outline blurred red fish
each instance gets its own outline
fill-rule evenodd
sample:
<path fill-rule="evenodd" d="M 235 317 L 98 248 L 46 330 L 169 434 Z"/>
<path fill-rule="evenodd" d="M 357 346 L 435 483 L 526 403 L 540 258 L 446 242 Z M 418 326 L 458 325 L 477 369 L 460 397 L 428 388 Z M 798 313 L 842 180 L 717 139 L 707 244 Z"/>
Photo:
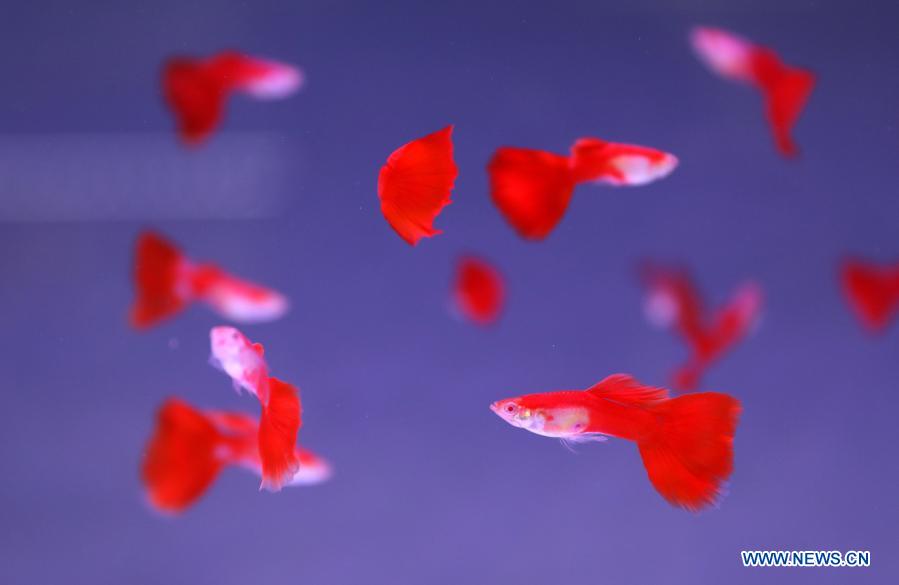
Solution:
<path fill-rule="evenodd" d="M 241 466 L 261 476 L 262 470 L 257 441 L 258 423 L 244 414 L 212 411 L 202 412 L 177 399 L 168 399 L 158 411 L 156 427 L 145 451 L 142 468 L 142 478 L 150 503 L 159 510 L 174 513 L 181 512 L 201 497 L 215 480 L 222 469 L 228 466 Z M 330 464 L 307 450 L 296 448 L 296 456 L 301 464 L 296 474 L 289 480 L 288 485 L 311 485 L 326 481 L 331 475 Z"/>
<path fill-rule="evenodd" d="M 396 233 L 408 243 L 415 246 L 421 238 L 434 236 L 443 232 L 433 228 L 433 222 L 443 208 L 451 203 L 450 197 L 458 171 L 453 159 L 452 125 L 441 130 L 408 143 L 393 152 L 379 172 L 378 190 L 382 213 Z"/>
<path fill-rule="evenodd" d="M 616 186 L 633 186 L 644 185 L 664 177 L 671 173 L 679 162 L 674 155 L 646 147 L 608 142 L 594 138 L 582 138 L 575 143 L 569 157 L 539 150 L 505 147 L 498 149 L 488 165 L 493 202 L 520 236 L 527 239 L 540 240 L 548 236 L 565 214 L 576 185 L 583 183 L 604 183 Z"/>
<path fill-rule="evenodd" d="M 210 331 L 211 364 L 226 373 L 232 380 L 236 389 L 245 389 L 258 398 L 262 411 L 258 432 L 258 452 L 262 467 L 262 487 L 276 492 L 296 473 L 299 463 L 295 455 L 295 445 L 298 432 L 302 424 L 302 410 L 297 390 L 292 386 L 269 376 L 262 345 L 252 343 L 240 332 L 233 327 L 219 326 Z"/>
<path fill-rule="evenodd" d="M 707 67 L 725 79 L 751 84 L 762 92 L 765 104 L 766 115 L 779 151 L 786 156 L 796 156 L 798 150 L 791 133 L 815 85 L 815 75 L 810 71 L 786 65 L 773 50 L 758 45 L 725 30 L 707 27 L 697 27 L 692 30 L 691 39 L 694 50 Z"/>
<path fill-rule="evenodd" d="M 899 310 L 899 265 L 882 266 L 856 259 L 849 259 L 843 262 L 841 273 L 842 286 L 850 304 L 866 327 L 875 332 L 884 330 Z"/>
<path fill-rule="evenodd" d="M 688 345 L 692 353 L 687 363 L 678 370 L 674 377 L 674 386 L 682 390 L 691 390 L 698 386 L 702 376 L 710 364 L 743 339 L 757 322 L 761 311 L 763 299 L 761 288 L 753 282 L 743 284 L 728 303 L 709 317 L 700 296 L 687 272 L 646 265 L 642 273 L 647 288 L 646 313 L 650 322 L 661 327 L 673 327 Z"/>
<path fill-rule="evenodd" d="M 258 99 L 278 99 L 291 95 L 302 86 L 304 78 L 301 70 L 291 65 L 254 58 L 237 52 L 227 51 L 206 59 L 179 57 L 169 59 L 164 65 L 162 78 L 163 94 L 177 121 L 179 135 L 187 144 L 197 144 L 206 139 L 220 123 L 226 100 L 232 92 L 242 92 Z"/>
<path fill-rule="evenodd" d="M 288 303 L 285 297 L 275 291 L 235 278 L 213 264 L 195 264 L 185 257 L 178 248 L 155 232 L 146 231 L 141 233 L 137 241 L 134 271 L 136 297 L 131 313 L 131 324 L 138 329 L 144 329 L 176 314 L 193 301 L 202 300 L 224 317 L 240 323 L 252 323 L 277 319 L 287 311 Z"/>
<path fill-rule="evenodd" d="M 497 401 L 491 405 L 492 411 L 511 425 L 539 435 L 558 438 L 565 442 L 605 441 L 608 436 L 636 441 L 648 476 L 655 489 L 671 504 L 694 512 L 717 502 L 733 468 L 733 441 L 741 407 L 738 400 L 726 394 L 706 392 L 670 398 L 666 390 L 643 385 L 628 375 L 617 374 L 608 377 L 585 391 L 561 391 L 533 394 Z"/>
<path fill-rule="evenodd" d="M 494 323 L 500 315 L 505 300 L 505 289 L 502 276 L 496 268 L 484 260 L 471 256 L 463 256 L 457 263 L 453 294 L 456 305 L 463 315 L 471 321 L 479 325 L 488 325 Z"/>

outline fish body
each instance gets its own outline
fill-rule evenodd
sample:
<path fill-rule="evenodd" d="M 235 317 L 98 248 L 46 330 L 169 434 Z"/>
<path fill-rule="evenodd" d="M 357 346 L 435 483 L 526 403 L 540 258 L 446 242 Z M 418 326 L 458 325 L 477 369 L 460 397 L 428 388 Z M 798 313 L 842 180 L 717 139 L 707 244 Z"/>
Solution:
<path fill-rule="evenodd" d="M 695 511 L 716 503 L 721 497 L 725 483 L 733 469 L 733 441 L 740 409 L 740 402 L 724 393 L 698 393 L 670 398 L 666 390 L 642 385 L 629 375 L 615 374 L 583 391 L 557 391 L 509 398 L 492 403 L 491 410 L 508 423 L 536 434 L 575 442 L 600 439 L 609 436 L 637 442 L 649 478 L 658 492 L 673 505 Z"/>
<path fill-rule="evenodd" d="M 284 98 L 294 93 L 303 85 L 304 77 L 301 70 L 291 65 L 252 57 L 235 51 L 226 51 L 208 58 L 174 57 L 164 63 L 162 78 L 163 95 L 176 120 L 179 135 L 185 144 L 197 145 L 207 139 L 219 125 L 224 113 L 226 99 L 233 93 L 239 92 L 264 100 Z"/>
<path fill-rule="evenodd" d="M 148 442 L 141 468 L 141 477 L 150 503 L 158 510 L 170 513 L 179 513 L 190 507 L 206 493 L 223 469 L 230 467 L 246 468 L 258 476 L 263 476 L 263 468 L 258 446 L 258 421 L 242 413 L 199 410 L 179 399 L 169 399 L 159 409 L 153 434 Z M 326 481 L 332 474 L 331 466 L 327 461 L 307 450 L 297 447 L 295 454 L 301 466 L 285 485 L 313 485 Z"/>
<path fill-rule="evenodd" d="M 697 387 L 709 366 L 746 337 L 759 320 L 763 303 L 762 288 L 755 282 L 747 282 L 739 286 L 728 302 L 714 311 L 709 312 L 687 271 L 646 264 L 641 272 L 647 291 L 645 305 L 646 318 L 654 325 L 675 330 L 690 349 L 690 356 L 674 375 L 674 386 L 682 390 L 691 390 Z"/>
<path fill-rule="evenodd" d="M 257 397 L 261 406 L 261 413 L 257 436 L 258 453 L 262 468 L 262 486 L 273 491 L 278 491 L 296 472 L 300 464 L 295 452 L 297 436 L 302 424 L 302 410 L 298 392 L 296 388 L 269 375 L 269 369 L 264 357 L 264 350 L 261 344 L 253 343 L 234 327 L 220 326 L 210 330 L 211 364 L 228 375 L 236 389 L 245 389 Z"/>
<path fill-rule="evenodd" d="M 268 369 L 264 356 L 264 350 L 261 344 L 251 342 L 236 328 L 225 326 L 211 328 L 210 335 L 211 352 L 210 363 L 227 374 L 232 380 L 237 390 L 244 389 L 258 397 L 263 406 L 268 404 Z"/>
<path fill-rule="evenodd" d="M 757 88 L 763 96 L 766 117 L 777 147 L 783 156 L 792 157 L 798 154 L 798 148 L 792 136 L 792 131 L 815 86 L 816 77 L 811 71 L 788 65 L 771 49 L 753 43 L 731 32 L 711 27 L 695 27 L 691 33 L 690 39 L 694 50 L 700 60 L 712 71 L 723 78 L 751 85 Z"/>
<path fill-rule="evenodd" d="M 636 186 L 645 185 L 668 176 L 678 166 L 678 159 L 673 154 L 643 146 L 612 142 L 595 138 L 581 138 L 574 143 L 568 156 L 541 150 L 512 147 L 500 147 L 494 154 L 487 167 L 490 180 L 491 198 L 505 219 L 523 239 L 542 240 L 550 234 L 565 215 L 576 186 L 582 184 L 605 184 L 615 186 Z"/>
<path fill-rule="evenodd" d="M 159 234 L 151 231 L 143 231 L 138 238 L 135 253 L 133 277 L 136 291 L 136 296 L 131 312 L 131 324 L 138 329 L 146 329 L 177 314 L 194 302 L 204 302 L 221 316 L 239 323 L 255 323 L 278 319 L 288 311 L 289 304 L 285 296 L 273 290 L 240 279 L 211 264 L 198 264 L 187 258 L 179 248 Z"/>

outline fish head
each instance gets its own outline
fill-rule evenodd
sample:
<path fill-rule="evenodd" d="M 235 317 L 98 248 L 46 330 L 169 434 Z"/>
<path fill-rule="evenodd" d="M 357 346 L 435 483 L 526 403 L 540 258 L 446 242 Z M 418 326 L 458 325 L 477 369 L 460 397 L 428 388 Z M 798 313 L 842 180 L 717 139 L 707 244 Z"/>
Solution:
<path fill-rule="evenodd" d="M 260 353 L 241 332 L 235 328 L 227 326 L 213 327 L 210 333 L 211 354 L 210 363 L 223 371 L 234 380 L 240 382 L 246 380 L 251 372 L 264 370 L 264 361 Z"/>
<path fill-rule="evenodd" d="M 490 409 L 498 416 L 509 424 L 513 426 L 535 432 L 542 430 L 544 419 L 542 414 L 539 410 L 525 406 L 520 398 L 511 398 L 497 401 L 490 405 Z"/>
<path fill-rule="evenodd" d="M 242 352 L 249 344 L 248 340 L 235 328 L 227 326 L 218 326 L 212 328 L 210 332 L 210 344 L 212 356 L 221 364 L 225 364 L 238 361 Z"/>

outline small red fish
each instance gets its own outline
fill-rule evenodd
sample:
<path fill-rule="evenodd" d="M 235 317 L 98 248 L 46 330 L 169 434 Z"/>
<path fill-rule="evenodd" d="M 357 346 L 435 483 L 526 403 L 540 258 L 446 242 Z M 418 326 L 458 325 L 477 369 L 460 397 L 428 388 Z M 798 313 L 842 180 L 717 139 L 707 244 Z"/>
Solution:
<path fill-rule="evenodd" d="M 178 399 L 168 399 L 157 413 L 156 428 L 147 446 L 142 467 L 142 477 L 150 503 L 159 510 L 172 513 L 181 512 L 200 498 L 213 483 L 222 469 L 229 466 L 241 466 L 262 476 L 262 468 L 257 441 L 258 425 L 252 418 L 243 414 L 212 411 L 202 412 Z M 302 465 L 287 485 L 311 485 L 325 481 L 331 476 L 331 467 L 326 461 L 306 450 L 297 447 L 296 456 Z"/>
<path fill-rule="evenodd" d="M 843 262 L 841 273 L 842 286 L 850 304 L 865 326 L 875 333 L 884 330 L 899 310 L 899 265 L 882 266 L 856 259 L 849 259 Z"/>
<path fill-rule="evenodd" d="M 424 237 L 432 237 L 443 232 L 433 227 L 433 223 L 444 207 L 451 203 L 451 194 L 458 171 L 453 159 L 452 125 L 441 130 L 408 143 L 393 152 L 379 172 L 378 190 L 382 213 L 396 233 L 413 247 Z"/>
<path fill-rule="evenodd" d="M 488 325 L 493 323 L 498 319 L 505 300 L 505 288 L 503 278 L 496 268 L 484 260 L 471 256 L 463 256 L 457 263 L 456 274 L 453 292 L 455 303 L 462 314 L 471 321 L 479 325 Z"/>
<path fill-rule="evenodd" d="M 737 35 L 721 29 L 706 27 L 695 27 L 691 35 L 692 45 L 700 60 L 710 69 L 723 78 L 753 85 L 762 92 L 765 104 L 766 115 L 779 151 L 786 156 L 796 156 L 798 149 L 792 137 L 792 130 L 807 102 L 816 82 L 815 74 L 807 70 L 786 65 L 773 50 L 755 44 Z"/>
<path fill-rule="evenodd" d="M 237 52 L 227 51 L 206 59 L 179 57 L 169 59 L 164 65 L 162 78 L 163 94 L 177 121 L 179 134 L 184 142 L 195 145 L 206 139 L 217 127 L 222 117 L 225 101 L 231 93 L 242 92 L 258 99 L 279 99 L 291 95 L 302 86 L 304 79 L 302 71 L 294 66 L 255 58 Z"/>
<path fill-rule="evenodd" d="M 284 296 L 272 290 L 233 277 L 213 264 L 195 264 L 185 257 L 179 249 L 155 232 L 147 231 L 141 233 L 137 241 L 134 269 L 136 297 L 131 313 L 131 324 L 138 329 L 144 329 L 176 314 L 193 301 L 202 300 L 224 317 L 242 323 L 250 323 L 273 320 L 282 316 L 288 310 L 288 302 Z"/>
<path fill-rule="evenodd" d="M 297 390 L 292 386 L 268 375 L 268 367 L 264 357 L 264 350 L 261 344 L 251 342 L 235 328 L 220 326 L 212 329 L 210 333 L 211 356 L 210 363 L 224 372 L 231 378 L 236 389 L 243 388 L 254 394 L 259 400 L 262 412 L 258 429 L 258 450 L 262 468 L 262 486 L 273 491 L 278 491 L 297 472 L 299 462 L 295 454 L 295 445 L 298 432 L 302 424 L 302 410 Z"/>
<path fill-rule="evenodd" d="M 541 240 L 548 236 L 565 214 L 576 185 L 584 183 L 604 183 L 616 186 L 649 184 L 670 174 L 679 162 L 674 155 L 646 147 L 609 142 L 594 138 L 582 138 L 575 143 L 568 157 L 540 150 L 505 147 L 498 149 L 488 165 L 493 202 L 520 236 L 526 239 Z"/>
<path fill-rule="evenodd" d="M 692 354 L 687 363 L 678 370 L 674 377 L 674 386 L 683 390 L 690 390 L 697 387 L 703 374 L 710 365 L 746 336 L 759 319 L 763 300 L 761 288 L 757 284 L 750 282 L 740 286 L 730 302 L 709 317 L 689 275 L 685 271 L 666 269 L 654 266 L 646 266 L 643 275 L 647 288 L 646 313 L 651 323 L 661 327 L 673 327 L 690 347 Z"/>
<path fill-rule="evenodd" d="M 643 385 L 628 375 L 616 373 L 584 391 L 571 390 L 533 394 L 497 401 L 491 405 L 491 410 L 511 425 L 539 435 L 558 438 L 565 442 L 605 441 L 608 436 L 636 441 L 649 478 L 656 490 L 671 504 L 692 511 L 697 511 L 717 502 L 733 468 L 733 441 L 741 408 L 738 400 L 726 394 L 708 392 L 691 394 L 670 398 L 666 390 Z"/>

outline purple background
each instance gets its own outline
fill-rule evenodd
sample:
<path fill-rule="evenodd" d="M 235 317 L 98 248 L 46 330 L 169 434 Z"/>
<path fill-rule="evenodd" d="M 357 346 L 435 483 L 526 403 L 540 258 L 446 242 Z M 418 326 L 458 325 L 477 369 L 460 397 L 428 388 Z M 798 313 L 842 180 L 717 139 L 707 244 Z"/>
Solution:
<path fill-rule="evenodd" d="M 875 339 L 863 333 L 836 287 L 836 262 L 849 251 L 884 260 L 899 258 L 898 11 L 893 2 L 701 2 L 461 3 L 215 2 L 174 2 L 15 3 L 3 7 L 0 58 L 5 81 L 0 113 L 6 142 L 22 134 L 126 135 L 155 146 L 172 125 L 158 94 L 158 66 L 171 53 L 205 54 L 229 46 L 303 65 L 310 81 L 302 94 L 280 103 L 233 99 L 224 129 L 203 151 L 186 152 L 172 138 L 170 152 L 202 167 L 226 145 L 239 152 L 241 133 L 273 133 L 297 159 L 281 182 L 282 210 L 268 219 L 148 221 L 171 213 L 165 207 L 139 221 L 6 221 L 0 225 L 0 353 L 3 369 L 0 583 L 185 583 L 432 584 L 455 583 L 896 583 L 899 327 Z M 133 238 L 148 223 L 174 238 L 196 259 L 215 259 L 236 273 L 284 290 L 295 306 L 283 321 L 244 329 L 266 345 L 274 373 L 301 386 L 306 417 L 300 441 L 334 461 L 338 475 L 328 485 L 258 494 L 256 479 L 239 470 L 226 471 L 205 499 L 179 518 L 161 518 L 144 504 L 137 470 L 157 405 L 172 394 L 204 407 L 255 410 L 254 400 L 234 396 L 225 377 L 207 365 L 207 330 L 221 321 L 201 306 L 143 335 L 126 325 Z M 710 371 L 705 387 L 734 394 L 744 402 L 730 493 L 719 508 L 695 516 L 667 505 L 648 484 L 635 445 L 618 440 L 567 451 L 557 442 L 509 428 L 486 408 L 492 400 L 525 392 L 584 387 L 612 372 L 630 372 L 647 383 L 662 384 L 685 353 L 678 339 L 646 325 L 633 266 L 644 256 L 685 261 L 716 304 L 750 276 L 762 282 L 769 298 L 759 332 Z M 682 166 L 667 180 L 643 189 L 580 188 L 556 233 L 539 245 L 518 239 L 489 202 L 484 166 L 495 147 L 506 144 L 565 151 L 574 138 L 590 135 L 660 147 L 678 154 Z M 730 27 L 819 72 L 820 82 L 796 131 L 804 156 L 792 163 L 777 157 L 754 91 L 716 79 L 698 64 L 685 41 L 689 27 L 700 22 Z M 394 147 L 453 122 L 459 176 L 451 205 L 436 222 L 446 233 L 410 249 L 380 216 L 375 188 L 378 169 Z M 500 326 L 486 331 L 451 318 L 446 302 L 453 260 L 463 251 L 479 252 L 499 264 L 508 278 L 509 302 Z M 740 565 L 740 549 L 871 549 L 870 569 L 746 569 Z M 176 195 L 216 203 L 216 177 L 208 176 L 208 188 Z M 27 179 L 0 188 L 28 195 Z"/>

